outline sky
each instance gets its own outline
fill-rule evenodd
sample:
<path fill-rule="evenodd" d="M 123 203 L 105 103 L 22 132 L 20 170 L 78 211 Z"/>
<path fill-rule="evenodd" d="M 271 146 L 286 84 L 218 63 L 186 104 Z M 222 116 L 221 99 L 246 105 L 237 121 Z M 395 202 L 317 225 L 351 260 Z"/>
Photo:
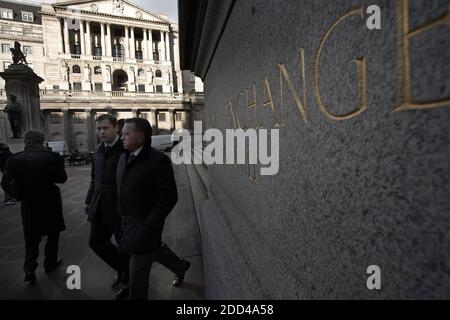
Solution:
<path fill-rule="evenodd" d="M 168 16 L 171 21 L 176 22 L 178 21 L 177 4 L 177 0 L 130 0 L 130 2 L 134 3 L 148 10 L 158 13 L 164 14 Z M 26 0 L 23 2 L 40 3 L 54 3 L 54 0 Z M 15 0 L 20 1 L 21 0 Z"/>

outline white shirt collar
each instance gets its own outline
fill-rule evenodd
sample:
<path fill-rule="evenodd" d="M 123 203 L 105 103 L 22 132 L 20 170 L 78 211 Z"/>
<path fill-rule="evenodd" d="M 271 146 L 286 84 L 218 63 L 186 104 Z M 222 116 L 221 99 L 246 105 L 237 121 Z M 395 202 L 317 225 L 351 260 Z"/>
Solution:
<path fill-rule="evenodd" d="M 139 153 L 140 153 L 144 146 L 142 146 L 133 152 L 131 153 L 133 153 L 135 157 L 137 157 Z"/>
<path fill-rule="evenodd" d="M 108 143 L 105 142 L 105 147 L 109 147 L 108 146 L 112 147 L 117 143 L 119 139 L 119 135 L 116 135 L 116 136 L 113 142 L 108 144 Z"/>

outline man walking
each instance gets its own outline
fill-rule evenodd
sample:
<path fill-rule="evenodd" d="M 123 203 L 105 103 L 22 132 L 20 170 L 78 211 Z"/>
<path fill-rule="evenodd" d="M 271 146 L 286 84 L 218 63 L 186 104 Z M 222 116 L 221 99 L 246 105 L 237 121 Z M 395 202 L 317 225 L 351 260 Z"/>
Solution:
<path fill-rule="evenodd" d="M 1 184 L 4 190 L 22 202 L 21 207 L 22 220 L 25 242 L 25 261 L 24 265 L 25 277 L 25 282 L 34 282 L 36 278 L 35 271 L 38 265 L 37 260 L 39 253 L 39 244 L 43 235 L 48 235 L 45 252 L 44 268 L 46 272 L 51 272 L 62 263 L 58 257 L 58 251 L 59 235 L 61 231 L 65 230 L 60 189 L 54 183 L 66 183 L 67 177 L 62 158 L 57 154 L 48 151 L 44 145 L 45 135 L 39 131 L 29 131 L 24 135 L 25 150 L 11 156 L 7 162 Z"/>
<path fill-rule="evenodd" d="M 4 173 L 5 171 L 6 163 L 9 158 L 12 154 L 7 144 L 1 143 L 0 144 L 0 172 Z M 17 202 L 12 198 L 11 195 L 6 192 L 5 193 L 4 200 L 4 204 L 7 205 L 13 205 Z"/>
<path fill-rule="evenodd" d="M 175 274 L 174 285 L 181 285 L 186 272 L 190 266 L 190 262 L 180 259 L 167 245 L 160 243 L 166 217 L 175 205 L 178 199 L 176 186 L 171 161 L 167 156 L 151 147 L 152 129 L 149 122 L 142 118 L 132 118 L 126 120 L 122 133 L 122 141 L 127 152 L 121 156 L 117 170 L 118 196 L 118 209 L 121 216 L 121 237 L 119 243 L 119 250 L 130 255 L 129 266 L 129 291 L 131 299 L 147 299 L 150 272 L 153 261 L 157 261 L 165 266 Z"/>
<path fill-rule="evenodd" d="M 117 196 L 116 173 L 117 164 L 120 157 L 124 150 L 123 145 L 119 138 L 117 121 L 115 117 L 109 114 L 102 114 L 96 120 L 96 124 L 98 136 L 101 142 L 93 156 L 90 187 L 85 200 L 88 219 L 91 223 L 89 244 L 95 253 L 112 268 L 117 271 L 117 277 L 112 284 L 113 288 L 117 287 L 122 281 L 127 282 L 127 268 L 128 260 L 126 256 L 122 255 L 118 252 L 117 248 L 111 241 L 113 234 L 117 244 L 120 228 L 120 218 L 117 211 Z"/>

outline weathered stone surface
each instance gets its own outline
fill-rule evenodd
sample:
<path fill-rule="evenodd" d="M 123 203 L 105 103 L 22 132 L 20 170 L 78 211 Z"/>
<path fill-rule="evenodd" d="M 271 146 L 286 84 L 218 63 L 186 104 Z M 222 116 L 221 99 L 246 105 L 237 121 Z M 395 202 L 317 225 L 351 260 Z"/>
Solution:
<path fill-rule="evenodd" d="M 264 80 L 267 76 L 276 111 L 280 112 L 280 80 L 278 64 L 284 64 L 308 113 L 308 123 L 304 122 L 287 84 L 283 81 L 285 124 L 280 130 L 280 172 L 274 176 L 257 176 L 259 183 L 253 182 L 234 165 L 210 165 L 210 199 L 201 212 L 202 241 L 207 298 L 343 299 L 348 298 L 450 298 L 450 63 L 450 29 L 448 23 L 434 27 L 411 38 L 409 44 L 412 98 L 417 102 L 437 100 L 449 102 L 432 109 L 395 111 L 401 90 L 398 80 L 402 73 L 401 63 L 404 52 L 398 47 L 401 12 L 395 8 L 408 1 L 236 1 L 205 79 L 206 108 L 209 124 L 224 129 L 234 126 L 225 106 L 230 100 L 238 111 L 242 126 L 255 127 L 252 110 L 247 115 L 245 93 L 248 89 L 249 103 L 253 102 L 253 83 L 256 83 L 258 115 L 266 128 L 274 124 L 270 107 L 261 107 L 269 99 L 264 92 Z M 337 25 L 323 45 L 318 74 L 321 99 L 329 112 L 339 115 L 352 111 L 358 106 L 358 75 L 354 59 L 365 57 L 367 109 L 353 118 L 341 121 L 329 119 L 320 111 L 313 87 L 314 65 L 321 39 L 334 21 L 356 7 L 364 11 L 371 3 L 381 7 L 381 30 L 367 30 L 365 22 L 368 16 L 349 16 Z M 409 2 L 409 28 L 414 29 L 448 14 L 449 1 L 419 1 Z M 381 267 L 382 290 L 367 290 L 368 265 L 377 265 Z M 300 49 L 304 47 L 306 87 L 306 98 L 303 94 Z M 244 92 L 236 108 L 240 92 Z"/>

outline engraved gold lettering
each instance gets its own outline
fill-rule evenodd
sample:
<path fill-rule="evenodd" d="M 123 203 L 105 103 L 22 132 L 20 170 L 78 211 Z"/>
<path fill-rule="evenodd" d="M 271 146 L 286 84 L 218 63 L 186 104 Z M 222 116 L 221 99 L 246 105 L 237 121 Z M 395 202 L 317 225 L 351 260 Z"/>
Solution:
<path fill-rule="evenodd" d="M 305 123 L 309 122 L 308 121 L 308 116 L 307 107 L 306 100 L 307 102 L 306 80 L 305 63 L 304 54 L 304 50 L 302 47 L 300 50 L 300 60 L 301 65 L 300 66 L 302 75 L 302 79 L 303 95 L 305 103 L 303 104 L 297 91 L 290 77 L 289 73 L 287 69 L 283 64 L 279 64 L 278 66 L 280 74 L 280 108 L 282 111 L 282 121 L 284 125 L 284 120 L 285 115 L 283 89 L 283 78 L 287 83 L 290 91 L 293 97 L 299 111 Z"/>
<path fill-rule="evenodd" d="M 359 86 L 359 106 L 354 110 L 343 115 L 337 115 L 332 113 L 327 110 L 323 103 L 320 95 L 319 82 L 319 66 L 321 53 L 324 45 L 328 37 L 337 26 L 337 25 L 350 16 L 357 15 L 363 17 L 363 10 L 361 5 L 356 8 L 351 10 L 337 19 L 325 33 L 321 39 L 319 47 L 317 51 L 313 68 L 313 86 L 314 94 L 321 112 L 329 119 L 340 121 L 350 119 L 360 114 L 365 111 L 367 105 L 366 96 L 366 63 L 364 58 L 362 58 L 355 60 L 357 66 Z"/>
<path fill-rule="evenodd" d="M 412 96 L 411 69 L 409 41 L 412 37 L 428 31 L 433 28 L 443 25 L 446 25 L 450 27 L 450 4 L 446 13 L 426 24 L 418 27 L 412 30 L 409 30 L 409 0 L 397 0 L 396 4 L 397 18 L 398 50 L 398 66 L 399 70 L 398 75 L 398 91 L 395 111 L 422 109 L 427 109 L 439 107 L 450 106 L 450 99 L 438 100 L 421 103 L 415 102 Z"/>

